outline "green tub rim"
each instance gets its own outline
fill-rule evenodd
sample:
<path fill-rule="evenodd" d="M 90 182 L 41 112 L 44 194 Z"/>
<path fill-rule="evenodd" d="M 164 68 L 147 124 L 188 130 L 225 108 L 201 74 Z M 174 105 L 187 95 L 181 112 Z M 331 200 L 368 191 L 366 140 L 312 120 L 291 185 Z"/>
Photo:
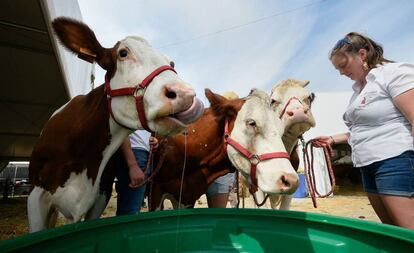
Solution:
<path fill-rule="evenodd" d="M 56 238 L 63 237 L 70 234 L 76 233 L 80 230 L 84 231 L 118 224 L 134 222 L 138 220 L 151 220 L 159 218 L 171 218 L 178 219 L 181 217 L 185 217 L 201 215 L 218 215 L 222 218 L 228 215 L 234 218 L 234 215 L 247 216 L 264 216 L 267 218 L 275 217 L 294 220 L 308 221 L 318 223 L 328 224 L 333 227 L 332 230 L 336 227 L 349 228 L 385 236 L 408 242 L 414 244 L 414 230 L 411 230 L 395 226 L 369 221 L 309 212 L 273 210 L 269 209 L 251 209 L 247 208 L 243 209 L 226 209 L 216 208 L 214 209 L 202 208 L 191 209 L 169 210 L 150 212 L 145 212 L 135 215 L 116 216 L 66 225 L 34 233 L 30 233 L 11 239 L 0 241 L 0 252 L 11 252 L 30 245 Z"/>

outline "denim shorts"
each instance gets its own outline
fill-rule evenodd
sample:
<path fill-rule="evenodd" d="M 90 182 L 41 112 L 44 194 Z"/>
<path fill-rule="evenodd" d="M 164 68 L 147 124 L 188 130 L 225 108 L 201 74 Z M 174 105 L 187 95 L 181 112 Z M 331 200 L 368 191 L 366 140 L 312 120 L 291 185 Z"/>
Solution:
<path fill-rule="evenodd" d="M 378 161 L 366 166 L 360 167 L 364 189 L 366 192 L 371 193 L 389 195 L 414 197 L 414 151 L 406 151 L 400 155 L 380 161 Z"/>
<path fill-rule="evenodd" d="M 229 193 L 231 188 L 233 185 L 235 181 L 235 174 L 233 173 L 229 173 L 216 179 L 208 188 L 206 194 L 207 197 L 213 196 L 220 193 Z"/>

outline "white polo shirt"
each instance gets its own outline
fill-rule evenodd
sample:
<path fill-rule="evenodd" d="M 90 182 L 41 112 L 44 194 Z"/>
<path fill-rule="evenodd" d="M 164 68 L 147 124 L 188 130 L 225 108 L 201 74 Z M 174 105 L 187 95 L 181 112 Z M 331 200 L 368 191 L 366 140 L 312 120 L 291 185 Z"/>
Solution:
<path fill-rule="evenodd" d="M 129 136 L 131 144 L 131 148 L 136 149 L 141 149 L 145 150 L 149 152 L 150 150 L 149 139 L 151 135 L 151 133 L 145 130 L 136 130 L 136 131 L 130 134 Z"/>
<path fill-rule="evenodd" d="M 366 77 L 367 83 L 361 92 L 361 86 L 359 82 L 353 85 L 354 93 L 344 114 L 343 118 L 350 131 L 349 143 L 352 148 L 352 159 L 355 167 L 359 167 L 368 165 L 374 162 L 397 156 L 408 150 L 414 150 L 414 139 L 411 133 L 412 126 L 404 116 L 395 106 L 393 102 L 393 98 L 409 90 L 414 88 L 414 65 L 407 63 L 386 63 L 371 70 Z"/>

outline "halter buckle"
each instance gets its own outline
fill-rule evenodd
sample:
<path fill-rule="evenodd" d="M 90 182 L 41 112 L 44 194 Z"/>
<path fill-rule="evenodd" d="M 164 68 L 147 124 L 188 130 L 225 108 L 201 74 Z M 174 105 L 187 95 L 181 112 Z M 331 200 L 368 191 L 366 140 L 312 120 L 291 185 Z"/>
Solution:
<path fill-rule="evenodd" d="M 256 154 L 252 155 L 249 159 L 249 160 L 252 165 L 256 165 L 261 161 L 259 156 Z"/>

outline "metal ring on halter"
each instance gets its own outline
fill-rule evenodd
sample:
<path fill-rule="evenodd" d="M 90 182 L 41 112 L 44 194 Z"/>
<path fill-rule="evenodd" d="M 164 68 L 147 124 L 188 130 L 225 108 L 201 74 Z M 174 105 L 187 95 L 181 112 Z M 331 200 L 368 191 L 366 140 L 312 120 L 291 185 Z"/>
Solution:
<path fill-rule="evenodd" d="M 252 165 L 256 165 L 261 161 L 259 156 L 256 154 L 252 155 L 249 159 L 249 160 Z"/>

